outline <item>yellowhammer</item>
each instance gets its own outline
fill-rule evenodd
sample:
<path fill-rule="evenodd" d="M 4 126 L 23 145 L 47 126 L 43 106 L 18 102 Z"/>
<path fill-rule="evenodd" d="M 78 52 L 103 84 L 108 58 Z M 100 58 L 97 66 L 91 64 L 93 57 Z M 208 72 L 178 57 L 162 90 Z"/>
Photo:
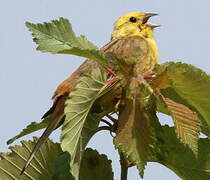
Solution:
<path fill-rule="evenodd" d="M 114 29 L 112 33 L 111 42 L 104 46 L 101 50 L 105 52 L 110 52 L 114 54 L 118 59 L 124 60 L 127 65 L 132 67 L 132 74 L 136 77 L 139 75 L 143 75 L 151 72 L 158 59 L 158 53 L 156 43 L 153 37 L 153 29 L 158 26 L 148 23 L 149 18 L 158 14 L 147 13 L 131 12 L 133 13 L 128 13 L 122 16 L 116 21 L 114 25 Z M 52 131 L 58 126 L 63 123 L 64 119 L 64 104 L 69 95 L 70 92 L 72 92 L 77 84 L 79 78 L 85 73 L 90 72 L 94 68 L 100 66 L 95 61 L 91 60 L 86 60 L 72 75 L 59 85 L 52 98 L 54 101 L 54 106 L 43 116 L 45 117 L 51 113 L 51 118 L 48 126 L 39 140 L 29 158 L 22 171 L 22 174 L 40 147 L 46 140 Z"/>

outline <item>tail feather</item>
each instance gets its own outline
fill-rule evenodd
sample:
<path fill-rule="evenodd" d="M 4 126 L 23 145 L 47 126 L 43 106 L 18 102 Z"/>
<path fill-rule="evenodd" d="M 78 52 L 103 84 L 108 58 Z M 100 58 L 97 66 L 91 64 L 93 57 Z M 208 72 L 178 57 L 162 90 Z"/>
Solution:
<path fill-rule="evenodd" d="M 57 105 L 59 101 L 63 96 L 61 96 L 57 98 L 54 102 L 51 108 L 43 115 L 41 119 L 44 119 L 45 118 L 54 112 Z"/>
<path fill-rule="evenodd" d="M 62 124 L 64 117 L 64 112 L 63 114 L 64 109 L 64 105 L 67 98 L 66 96 L 61 96 L 57 102 L 56 101 L 56 106 L 54 107 L 54 111 L 52 112 L 52 116 L 47 127 L 39 139 L 31 153 L 24 166 L 22 169 L 21 174 L 23 174 L 26 169 L 30 164 L 30 163 L 34 157 L 37 151 L 39 150 L 43 143 L 45 143 L 50 134 L 60 125 Z"/>

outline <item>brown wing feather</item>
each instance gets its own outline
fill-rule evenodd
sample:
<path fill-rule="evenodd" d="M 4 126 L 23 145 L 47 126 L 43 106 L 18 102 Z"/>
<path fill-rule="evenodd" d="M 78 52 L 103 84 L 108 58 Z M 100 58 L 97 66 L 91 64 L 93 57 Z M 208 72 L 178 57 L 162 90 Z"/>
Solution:
<path fill-rule="evenodd" d="M 150 63 L 151 65 L 152 58 L 148 58 L 148 56 L 150 48 L 148 48 L 148 44 L 144 37 L 136 36 L 132 36 L 130 37 L 125 37 L 118 39 L 116 39 L 105 45 L 101 50 L 107 53 L 108 52 L 114 53 L 119 59 L 123 59 L 125 60 L 127 64 L 140 64 L 137 66 L 141 67 L 141 69 L 142 73 L 146 73 L 146 72 L 151 70 Z M 77 83 L 77 80 L 84 74 L 91 71 L 92 69 L 100 66 L 99 64 L 92 60 L 88 59 L 68 78 L 61 83 L 56 90 L 52 98 L 54 100 L 55 100 L 60 96 L 66 93 L 71 93 L 69 92 L 73 91 Z M 149 67 L 146 66 L 149 64 Z"/>
<path fill-rule="evenodd" d="M 99 66 L 95 61 L 89 59 L 80 65 L 80 66 L 71 76 L 62 82 L 57 88 L 52 97 L 53 100 L 57 100 L 56 99 L 64 94 L 68 94 L 75 89 L 76 84 L 77 86 L 78 79 L 86 73 L 90 72 L 92 69 Z"/>

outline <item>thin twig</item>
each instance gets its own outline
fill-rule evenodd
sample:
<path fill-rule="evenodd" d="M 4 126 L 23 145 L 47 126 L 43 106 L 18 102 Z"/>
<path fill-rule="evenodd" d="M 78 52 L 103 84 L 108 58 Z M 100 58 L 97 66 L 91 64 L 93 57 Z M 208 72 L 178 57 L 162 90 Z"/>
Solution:
<path fill-rule="evenodd" d="M 97 133 L 98 132 L 102 130 L 106 130 L 110 131 L 110 127 L 108 126 L 102 126 L 98 127 Z"/>
<path fill-rule="evenodd" d="M 101 119 L 101 122 L 103 122 L 109 126 L 111 127 L 113 125 L 111 123 L 103 119 Z"/>
<path fill-rule="evenodd" d="M 116 119 L 111 116 L 112 115 L 107 114 L 106 117 L 110 119 L 113 123 L 116 123 L 118 121 Z"/>
<path fill-rule="evenodd" d="M 123 154 L 121 152 L 120 154 L 120 158 L 121 172 L 121 180 L 127 180 L 128 168 L 127 163 L 125 159 Z"/>

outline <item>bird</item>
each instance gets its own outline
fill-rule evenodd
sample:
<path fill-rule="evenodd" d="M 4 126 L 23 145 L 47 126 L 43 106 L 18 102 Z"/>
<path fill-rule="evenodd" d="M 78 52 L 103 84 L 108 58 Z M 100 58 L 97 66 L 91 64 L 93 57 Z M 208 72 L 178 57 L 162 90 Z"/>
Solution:
<path fill-rule="evenodd" d="M 132 73 L 133 76 L 136 76 L 150 73 L 153 69 L 155 65 L 158 61 L 158 51 L 156 43 L 154 39 L 154 29 L 160 26 L 147 22 L 151 17 L 158 15 L 154 13 L 130 12 L 119 17 L 114 24 L 114 28 L 111 37 L 111 41 L 103 47 L 100 50 L 106 53 L 113 53 L 116 57 L 124 62 L 128 67 L 132 67 L 132 72 L 128 71 L 124 73 Z M 70 93 L 74 91 L 77 84 L 82 76 L 97 67 L 101 67 L 97 62 L 90 59 L 87 59 L 82 65 L 58 86 L 52 97 L 53 102 L 53 106 L 46 112 L 42 118 L 50 117 L 47 127 L 39 139 L 21 171 L 21 174 L 23 174 L 25 170 L 29 165 L 34 156 L 41 146 L 47 139 L 54 129 L 60 126 L 64 121 L 65 117 L 64 112 L 65 102 L 68 98 Z M 118 69 L 114 67 L 113 71 L 118 71 Z"/>

